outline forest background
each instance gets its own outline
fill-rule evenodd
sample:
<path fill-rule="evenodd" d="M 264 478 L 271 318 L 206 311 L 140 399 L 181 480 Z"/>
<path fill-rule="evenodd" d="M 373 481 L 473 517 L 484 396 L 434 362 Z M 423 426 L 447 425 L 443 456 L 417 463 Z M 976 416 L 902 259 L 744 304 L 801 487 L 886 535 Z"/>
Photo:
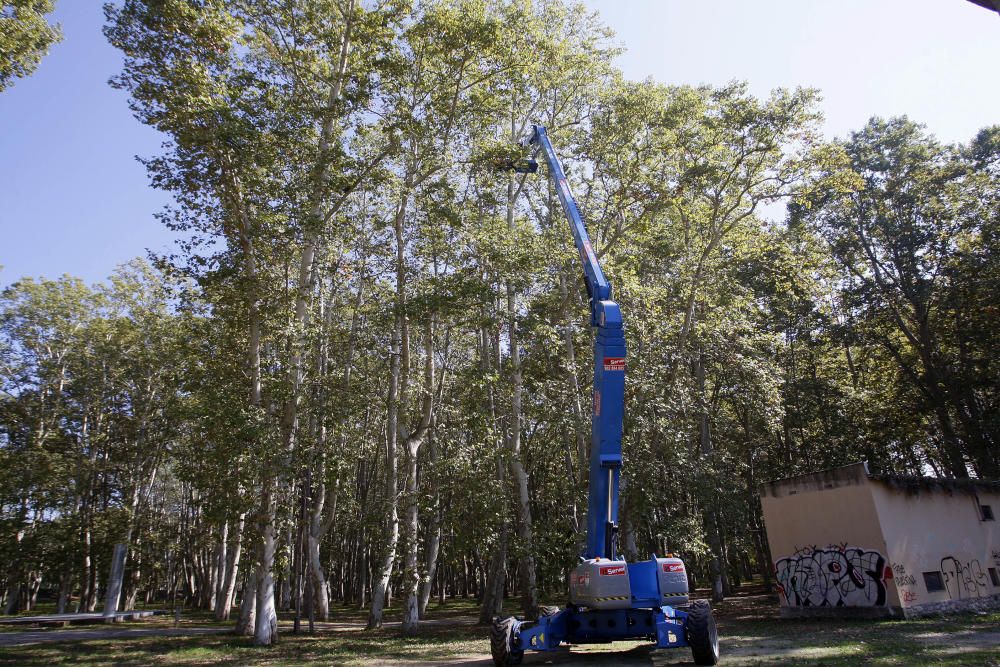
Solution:
<path fill-rule="evenodd" d="M 178 240 L 174 249 L 129 262 L 101 285 L 70 278 L 17 280 L 0 295 L 0 585 L 6 614 L 33 607 L 40 592 L 53 594 L 60 610 L 96 609 L 117 544 L 126 544 L 120 608 L 170 599 L 210 609 L 264 645 L 275 641 L 276 610 L 302 604 L 321 620 L 334 602 L 368 608 L 370 627 L 379 627 L 386 604 L 402 604 L 411 632 L 432 596 L 475 596 L 486 620 L 512 595 L 531 616 L 542 600 L 561 600 L 585 522 L 592 341 L 575 252 L 547 178 L 516 175 L 504 169 L 533 122 L 549 127 L 624 315 L 629 343 L 621 549 L 630 556 L 674 552 L 686 558 L 693 579 L 721 599 L 742 581 L 771 572 L 755 488 L 764 481 L 866 459 L 874 472 L 959 477 L 1000 477 L 997 347 L 1000 207 L 1000 126 L 985 127 L 962 143 L 943 143 L 908 117 L 874 118 L 843 140 L 823 139 L 819 91 L 800 87 L 754 96 L 747 84 L 687 86 L 627 80 L 615 64 L 620 48 L 598 15 L 561 1 L 456 0 L 423 2 L 126 0 L 107 7 L 105 35 L 125 59 L 112 84 L 126 92 L 134 115 L 166 137 L 160 151 L 143 157 L 152 185 L 169 196 L 160 221 Z M 11 3 L 37 9 L 23 53 L 4 44 L 0 88 L 30 71 L 55 35 L 44 19 L 49 2 Z"/>

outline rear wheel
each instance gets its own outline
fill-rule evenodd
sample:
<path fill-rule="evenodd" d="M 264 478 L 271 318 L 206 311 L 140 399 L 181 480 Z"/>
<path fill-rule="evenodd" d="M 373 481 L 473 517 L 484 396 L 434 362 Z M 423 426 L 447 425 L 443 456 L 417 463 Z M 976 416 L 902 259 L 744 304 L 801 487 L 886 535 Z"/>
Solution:
<path fill-rule="evenodd" d="M 490 632 L 491 652 L 496 667 L 507 667 L 520 664 L 523 658 L 523 650 L 516 647 L 516 630 L 518 623 L 514 617 L 509 617 L 502 619 L 498 618 L 494 619 Z"/>
<path fill-rule="evenodd" d="M 710 604 L 707 600 L 696 600 L 691 603 L 688 610 L 687 627 L 687 640 L 692 649 L 694 662 L 698 665 L 717 665 L 719 660 L 719 647 L 717 630 Z"/>
<path fill-rule="evenodd" d="M 557 615 L 561 610 L 558 606 L 540 606 L 538 612 L 539 619 L 540 618 Z"/>

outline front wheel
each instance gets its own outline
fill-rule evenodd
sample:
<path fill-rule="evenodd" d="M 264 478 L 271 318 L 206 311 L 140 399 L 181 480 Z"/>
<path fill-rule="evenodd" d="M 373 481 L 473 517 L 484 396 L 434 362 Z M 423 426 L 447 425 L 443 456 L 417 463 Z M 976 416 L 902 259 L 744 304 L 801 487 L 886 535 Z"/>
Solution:
<path fill-rule="evenodd" d="M 515 645 L 517 640 L 516 633 L 517 621 L 513 616 L 502 619 L 498 618 L 494 619 L 490 632 L 491 654 L 496 667 L 508 667 L 521 664 L 524 652 Z"/>
<path fill-rule="evenodd" d="M 717 665 L 719 660 L 719 647 L 717 630 L 710 604 L 707 600 L 696 600 L 691 603 L 688 610 L 687 627 L 687 640 L 692 649 L 694 662 L 698 665 Z"/>

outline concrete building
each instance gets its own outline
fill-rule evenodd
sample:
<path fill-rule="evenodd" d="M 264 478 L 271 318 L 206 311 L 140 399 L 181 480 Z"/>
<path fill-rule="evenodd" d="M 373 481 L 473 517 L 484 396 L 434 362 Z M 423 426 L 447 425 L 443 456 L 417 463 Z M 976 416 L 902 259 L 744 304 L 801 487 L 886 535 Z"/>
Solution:
<path fill-rule="evenodd" d="M 1000 607 L 1000 532 L 995 516 L 1000 513 L 1000 482 L 994 481 L 878 476 L 870 474 L 864 462 L 834 469 L 766 483 L 760 491 L 764 519 L 784 615 L 828 615 L 832 614 L 914 616 L 951 609 Z"/>

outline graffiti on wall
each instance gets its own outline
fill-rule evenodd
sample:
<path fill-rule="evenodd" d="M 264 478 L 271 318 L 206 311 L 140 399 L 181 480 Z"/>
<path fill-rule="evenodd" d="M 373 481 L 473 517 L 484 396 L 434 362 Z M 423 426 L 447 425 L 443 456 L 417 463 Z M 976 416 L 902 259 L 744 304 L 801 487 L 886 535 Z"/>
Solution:
<path fill-rule="evenodd" d="M 909 573 L 906 568 L 902 563 L 896 563 L 892 565 L 892 576 L 900 594 L 900 598 L 903 603 L 910 603 L 915 602 L 918 598 L 918 593 L 914 590 L 917 584 L 915 576 Z"/>
<path fill-rule="evenodd" d="M 893 578 L 892 570 L 886 566 L 884 555 L 876 551 L 842 545 L 831 545 L 826 548 L 809 547 L 797 549 L 793 555 L 782 558 L 775 563 L 775 575 L 780 593 L 788 606 L 810 607 L 886 606 L 886 579 Z"/>
<path fill-rule="evenodd" d="M 959 599 L 975 597 L 980 597 L 987 593 L 987 578 L 978 559 L 963 562 L 952 556 L 947 556 L 940 561 L 940 566 L 944 581 L 945 587 L 951 599 Z"/>

